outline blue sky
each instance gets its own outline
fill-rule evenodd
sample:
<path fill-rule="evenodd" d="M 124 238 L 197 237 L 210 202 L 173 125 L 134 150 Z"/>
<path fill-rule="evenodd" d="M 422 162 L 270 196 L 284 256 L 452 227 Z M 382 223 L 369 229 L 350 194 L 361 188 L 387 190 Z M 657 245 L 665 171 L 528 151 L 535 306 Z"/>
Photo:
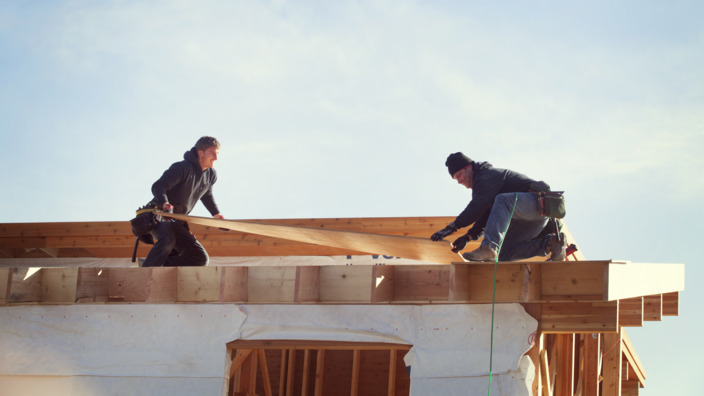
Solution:
<path fill-rule="evenodd" d="M 109 221 L 130 219 L 136 208 L 150 200 L 150 185 L 202 135 L 215 135 L 222 144 L 215 195 L 223 214 L 230 219 L 320 217 L 428 216 L 459 214 L 471 195 L 451 180 L 444 167 L 445 156 L 454 151 L 544 180 L 567 194 L 567 223 L 587 258 L 687 264 L 687 288 L 681 297 L 680 315 L 628 331 L 649 375 L 643 395 L 694 394 L 703 364 L 697 355 L 704 350 L 699 334 L 702 293 L 696 282 L 704 274 L 697 262 L 700 231 L 704 137 L 704 4 L 696 1 L 596 1 L 573 5 L 562 2 L 401 1 L 342 1 L 337 2 L 151 1 L 10 1 L 0 4 L 0 134 L 4 192 L 0 198 L 0 222 Z M 202 205 L 191 214 L 208 215 Z"/>

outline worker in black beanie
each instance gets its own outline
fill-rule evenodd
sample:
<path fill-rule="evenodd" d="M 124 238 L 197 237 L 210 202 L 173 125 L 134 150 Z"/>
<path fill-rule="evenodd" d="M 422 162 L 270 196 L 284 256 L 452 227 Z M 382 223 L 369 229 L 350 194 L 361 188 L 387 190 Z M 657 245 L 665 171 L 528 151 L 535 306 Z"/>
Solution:
<path fill-rule="evenodd" d="M 484 233 L 484 239 L 477 250 L 461 254 L 466 261 L 493 261 L 498 257 L 500 261 L 510 261 L 550 255 L 550 260 L 561 261 L 565 259 L 565 237 L 556 228 L 552 234 L 543 232 L 549 224 L 549 218 L 542 214 L 536 191 L 549 191 L 549 186 L 545 183 L 534 180 L 520 173 L 505 169 L 495 168 L 488 162 L 476 162 L 459 151 L 448 156 L 445 163 L 452 178 L 465 187 L 472 190 L 472 199 L 464 210 L 446 227 L 430 236 L 433 241 L 442 240 L 462 228 L 472 225 L 465 235 L 461 236 L 452 243 L 453 251 L 458 252 L 462 251 L 470 241 L 477 241 Z"/>

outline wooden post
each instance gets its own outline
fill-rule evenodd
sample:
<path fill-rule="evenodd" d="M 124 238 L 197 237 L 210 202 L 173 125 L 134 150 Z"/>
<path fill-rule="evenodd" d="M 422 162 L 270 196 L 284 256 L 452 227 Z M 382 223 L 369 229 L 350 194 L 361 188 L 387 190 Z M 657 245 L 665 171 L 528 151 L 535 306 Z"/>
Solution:
<path fill-rule="evenodd" d="M 310 364 L 310 349 L 304 349 L 304 356 L 303 373 L 301 390 L 301 394 L 305 396 L 308 394 L 308 388 Z"/>
<path fill-rule="evenodd" d="M 279 378 L 279 396 L 284 396 L 286 388 L 285 383 L 286 385 L 286 370 L 287 354 L 288 350 L 282 348 L 281 353 L 280 375 Z"/>
<path fill-rule="evenodd" d="M 582 389 L 583 389 L 582 395 L 588 395 L 599 396 L 599 383 L 600 369 L 599 365 L 601 350 L 600 345 L 601 335 L 597 333 L 584 334 L 584 353 L 581 358 L 584 360 Z"/>
<path fill-rule="evenodd" d="M 286 394 L 288 396 L 294 396 L 295 370 L 295 362 L 296 350 L 292 348 L 289 350 L 288 367 L 287 373 Z"/>
<path fill-rule="evenodd" d="M 353 361 L 351 377 L 351 387 L 350 396 L 358 396 L 359 388 L 359 381 L 360 361 L 360 357 L 361 353 L 360 349 L 353 349 Z"/>
<path fill-rule="evenodd" d="M 602 371 L 603 375 L 603 384 L 602 388 L 604 396 L 621 396 L 621 385 L 623 365 L 622 364 L 622 344 L 621 333 L 608 333 L 604 335 L 604 347 L 605 351 L 603 361 Z"/>
<path fill-rule="evenodd" d="M 388 389 L 387 396 L 395 396 L 395 391 L 396 387 L 395 383 L 396 381 L 397 361 L 397 357 L 398 351 L 391 349 L 390 352 L 389 374 Z"/>
<path fill-rule="evenodd" d="M 556 367 L 557 373 L 557 377 L 554 385 L 555 393 L 558 395 L 574 395 L 574 346 L 575 334 L 557 334 L 556 337 L 555 347 L 557 348 L 557 361 L 553 363 Z"/>
<path fill-rule="evenodd" d="M 264 387 L 264 392 L 265 396 L 272 396 L 272 391 L 269 372 L 268 366 L 266 358 L 266 353 L 264 349 L 258 349 L 260 368 L 262 372 L 262 379 Z"/>
<path fill-rule="evenodd" d="M 323 381 L 324 377 L 325 357 L 325 349 L 319 349 L 317 353 L 316 375 L 315 392 L 315 396 L 323 396 Z"/>

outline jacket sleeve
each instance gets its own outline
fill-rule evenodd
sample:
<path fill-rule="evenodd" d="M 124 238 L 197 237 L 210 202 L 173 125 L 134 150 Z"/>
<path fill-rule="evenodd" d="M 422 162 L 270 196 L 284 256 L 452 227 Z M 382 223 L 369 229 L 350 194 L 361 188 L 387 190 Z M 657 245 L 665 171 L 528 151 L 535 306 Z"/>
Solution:
<path fill-rule="evenodd" d="M 481 215 L 479 219 L 474 222 L 472 226 L 467 232 L 466 234 L 472 236 L 474 240 L 478 239 L 483 233 L 485 229 L 489 214 L 490 214 L 490 210 L 487 210 Z"/>
<path fill-rule="evenodd" d="M 185 171 L 180 163 L 173 163 L 152 186 L 152 193 L 157 204 L 160 207 L 169 200 L 166 192 L 183 180 L 185 173 Z"/>
<path fill-rule="evenodd" d="M 490 211 L 496 197 L 501 189 L 502 184 L 501 175 L 492 170 L 479 174 L 475 174 L 476 178 L 473 183 L 472 191 L 473 189 L 472 199 L 464 210 L 459 214 L 455 220 L 455 226 L 459 229 L 478 222 L 481 218 L 484 224 L 478 223 L 478 226 L 483 230 Z"/>

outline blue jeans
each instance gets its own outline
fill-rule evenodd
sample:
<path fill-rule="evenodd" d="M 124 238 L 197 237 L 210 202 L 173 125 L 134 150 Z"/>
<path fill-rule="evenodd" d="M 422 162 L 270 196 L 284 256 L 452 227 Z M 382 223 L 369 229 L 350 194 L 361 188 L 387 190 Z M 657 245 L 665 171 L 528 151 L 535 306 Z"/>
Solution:
<path fill-rule="evenodd" d="M 204 266 L 208 264 L 209 257 L 206 251 L 194 235 L 190 233 L 186 225 L 180 222 L 169 220 L 160 223 L 156 229 L 151 232 L 156 242 L 148 254 L 141 267 L 182 266 Z"/>
<path fill-rule="evenodd" d="M 552 235 L 547 235 L 541 238 L 535 239 L 547 225 L 549 218 L 541 215 L 538 200 L 537 194 L 528 192 L 520 192 L 518 193 L 508 193 L 500 194 L 496 197 L 488 219 L 482 244 L 488 245 L 496 251 L 503 237 L 503 242 L 499 256 L 499 261 L 509 261 L 525 259 L 537 256 L 547 256 L 545 249 Z M 508 225 L 508 233 L 505 232 Z"/>

